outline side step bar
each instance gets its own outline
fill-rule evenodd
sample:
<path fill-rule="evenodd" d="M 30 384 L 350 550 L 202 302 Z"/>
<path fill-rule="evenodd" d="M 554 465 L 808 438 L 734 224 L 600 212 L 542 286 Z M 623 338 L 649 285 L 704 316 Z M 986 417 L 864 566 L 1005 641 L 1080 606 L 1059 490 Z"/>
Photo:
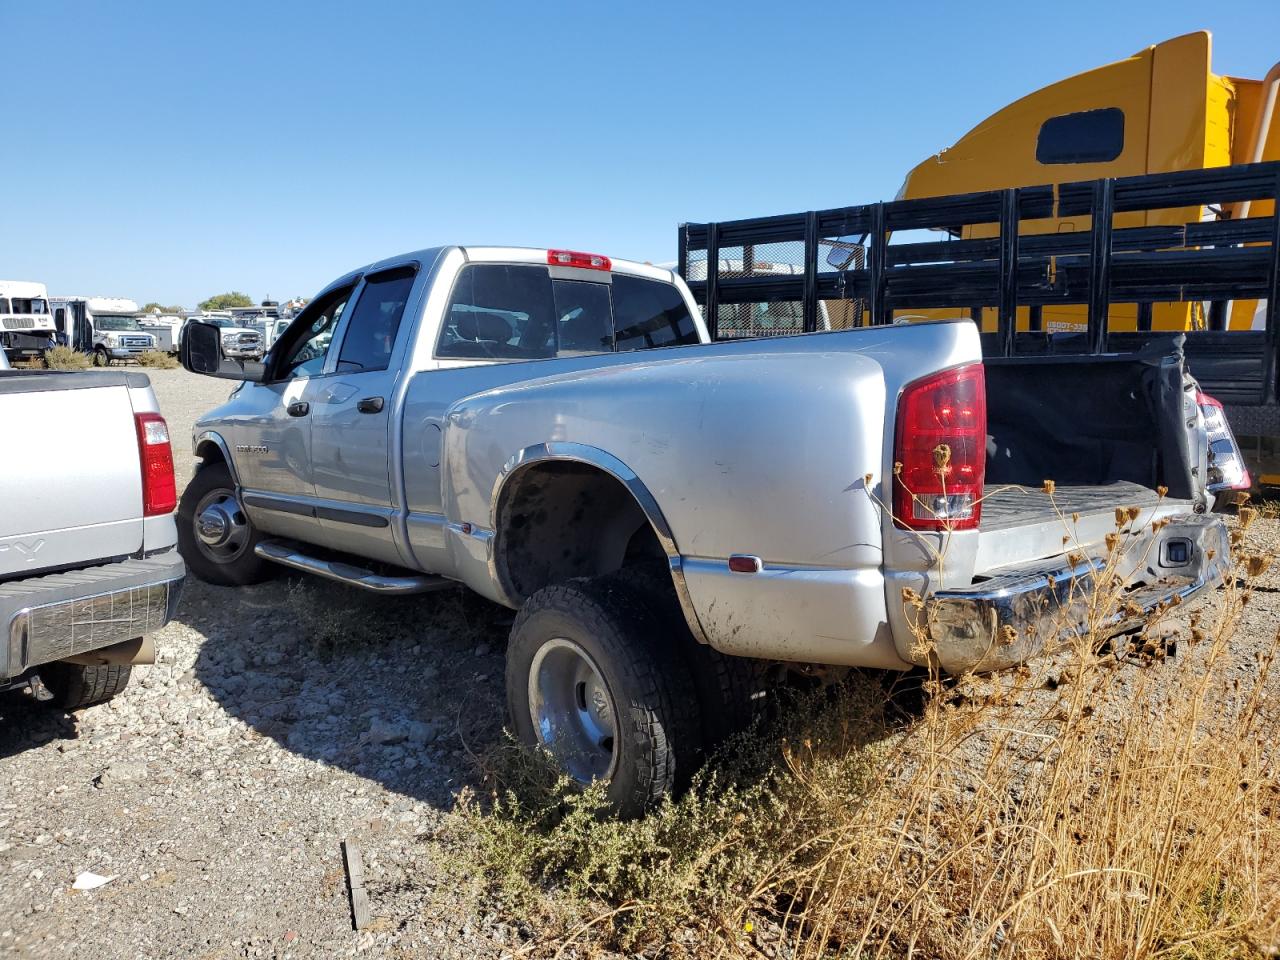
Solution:
<path fill-rule="evenodd" d="M 384 595 L 404 595 L 430 592 L 455 587 L 456 583 L 446 578 L 426 575 L 385 576 L 351 564 L 317 558 L 302 553 L 287 544 L 276 541 L 263 541 L 255 546 L 255 555 L 297 570 Z"/>

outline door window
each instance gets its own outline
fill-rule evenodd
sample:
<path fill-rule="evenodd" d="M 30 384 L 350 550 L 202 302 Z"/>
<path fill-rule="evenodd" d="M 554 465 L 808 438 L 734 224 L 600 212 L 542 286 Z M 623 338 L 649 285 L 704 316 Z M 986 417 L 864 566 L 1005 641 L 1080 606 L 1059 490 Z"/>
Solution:
<path fill-rule="evenodd" d="M 335 292 L 329 296 L 308 306 L 298 318 L 299 332 L 292 335 L 298 339 L 287 346 L 278 368 L 280 377 L 309 377 L 322 373 L 332 341 L 333 334 L 344 311 L 352 290 L 348 287 Z"/>
<path fill-rule="evenodd" d="M 345 332 L 337 364 L 338 373 L 350 373 L 387 370 L 397 335 L 416 273 L 416 268 L 407 267 L 369 276 L 356 302 Z"/>

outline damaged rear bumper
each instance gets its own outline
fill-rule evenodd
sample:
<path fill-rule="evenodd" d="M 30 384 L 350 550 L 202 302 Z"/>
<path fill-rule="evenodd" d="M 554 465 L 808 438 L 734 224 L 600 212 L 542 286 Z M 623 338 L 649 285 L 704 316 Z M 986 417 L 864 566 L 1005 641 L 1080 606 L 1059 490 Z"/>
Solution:
<path fill-rule="evenodd" d="M 1119 531 L 1119 546 L 1103 555 L 1072 555 L 1001 570 L 966 587 L 938 590 L 925 601 L 923 621 L 939 664 L 949 672 L 986 671 L 1015 666 L 1075 638 L 1092 632 L 1102 638 L 1137 628 L 1154 610 L 1182 602 L 1205 588 L 1218 586 L 1230 572 L 1230 541 L 1224 520 L 1219 516 L 1187 514 L 1137 530 Z"/>

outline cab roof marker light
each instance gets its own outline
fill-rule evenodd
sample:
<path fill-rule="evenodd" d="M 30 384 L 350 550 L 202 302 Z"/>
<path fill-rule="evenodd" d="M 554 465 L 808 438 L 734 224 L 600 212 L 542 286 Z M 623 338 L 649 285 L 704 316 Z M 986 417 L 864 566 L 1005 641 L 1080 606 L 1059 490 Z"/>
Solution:
<path fill-rule="evenodd" d="M 548 249 L 547 254 L 548 265 L 572 267 L 605 271 L 610 271 L 612 266 L 610 259 L 604 255 L 566 250 Z"/>

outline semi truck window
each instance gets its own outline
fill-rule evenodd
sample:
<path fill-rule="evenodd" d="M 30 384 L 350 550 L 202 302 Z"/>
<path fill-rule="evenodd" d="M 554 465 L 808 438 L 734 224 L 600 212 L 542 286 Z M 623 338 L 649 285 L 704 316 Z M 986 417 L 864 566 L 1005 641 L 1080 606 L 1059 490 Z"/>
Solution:
<path fill-rule="evenodd" d="M 1042 124 L 1037 138 L 1036 159 L 1043 164 L 1062 164 L 1108 162 L 1120 157 L 1124 144 L 1124 114 L 1120 108 L 1105 108 L 1062 115 L 1048 119 Z"/>
<path fill-rule="evenodd" d="M 699 343 L 696 326 L 678 290 L 671 284 L 615 273 L 612 284 L 612 296 L 616 345 L 618 351 Z"/>
<path fill-rule="evenodd" d="M 356 302 L 345 332 L 336 368 L 339 373 L 375 371 L 387 369 L 406 304 L 416 273 L 415 268 L 398 268 L 368 278 Z"/>
<path fill-rule="evenodd" d="M 549 358 L 555 356 L 557 316 L 549 272 L 546 267 L 527 265 L 471 264 L 463 268 L 455 285 L 444 319 L 436 350 L 437 358 L 517 360 Z"/>
<path fill-rule="evenodd" d="M 566 280 L 553 280 L 553 290 L 557 319 L 556 327 L 557 355 L 563 356 L 587 353 L 613 352 L 614 347 L 614 329 L 610 303 L 610 288 L 608 284 Z"/>

